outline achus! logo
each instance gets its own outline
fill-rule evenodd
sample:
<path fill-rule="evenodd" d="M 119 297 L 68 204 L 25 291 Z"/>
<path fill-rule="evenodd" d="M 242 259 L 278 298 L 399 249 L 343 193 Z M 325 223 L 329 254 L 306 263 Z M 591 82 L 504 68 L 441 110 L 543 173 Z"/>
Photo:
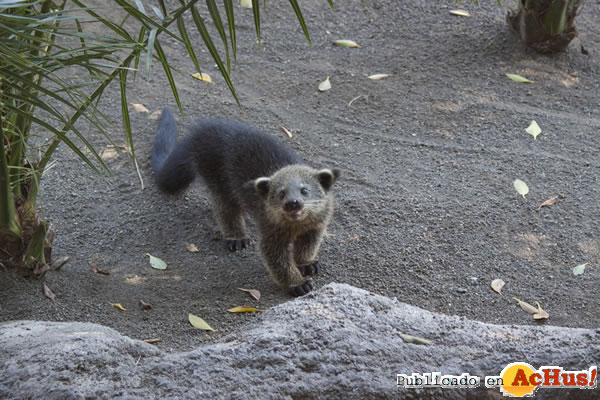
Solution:
<path fill-rule="evenodd" d="M 572 371 L 565 371 L 562 367 L 554 366 L 543 366 L 538 369 L 536 369 L 527 363 L 519 362 L 515 362 L 507 365 L 502 371 L 500 375 L 502 384 L 500 387 L 501 392 L 506 396 L 515 397 L 527 397 L 534 396 L 535 392 L 540 388 L 569 388 L 592 389 L 596 388 L 597 380 L 597 366 L 591 366 L 588 370 Z"/>

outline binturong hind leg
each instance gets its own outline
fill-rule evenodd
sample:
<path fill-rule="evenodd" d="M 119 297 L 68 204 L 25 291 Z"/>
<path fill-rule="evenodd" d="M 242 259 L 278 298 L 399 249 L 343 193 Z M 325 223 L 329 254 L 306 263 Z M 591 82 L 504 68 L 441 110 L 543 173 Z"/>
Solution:
<path fill-rule="evenodd" d="M 217 191 L 211 190 L 211 201 L 214 215 L 223 235 L 227 247 L 230 251 L 235 252 L 239 251 L 247 247 L 249 242 L 246 232 L 245 223 L 240 205 L 232 199 L 230 195 L 227 195 L 221 191 Z"/>

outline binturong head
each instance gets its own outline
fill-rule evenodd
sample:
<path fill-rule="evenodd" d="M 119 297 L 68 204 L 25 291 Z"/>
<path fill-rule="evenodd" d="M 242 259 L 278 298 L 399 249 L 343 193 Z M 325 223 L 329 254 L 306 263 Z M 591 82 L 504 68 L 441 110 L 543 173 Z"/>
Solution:
<path fill-rule="evenodd" d="M 254 189 L 265 202 L 265 211 L 272 222 L 279 223 L 283 221 L 293 222 L 320 222 L 330 217 L 333 199 L 330 191 L 333 185 L 340 175 L 340 171 L 336 169 L 325 169 L 317 170 L 304 165 L 290 165 L 279 170 L 269 177 L 260 177 L 253 181 Z"/>

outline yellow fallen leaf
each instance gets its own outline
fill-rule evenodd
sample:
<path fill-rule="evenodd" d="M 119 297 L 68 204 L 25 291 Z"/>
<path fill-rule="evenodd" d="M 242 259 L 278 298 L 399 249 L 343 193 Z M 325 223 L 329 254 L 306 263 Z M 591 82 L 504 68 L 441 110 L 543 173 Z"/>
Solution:
<path fill-rule="evenodd" d="M 188 319 L 191 325 L 198 329 L 202 330 L 217 331 L 211 327 L 203 319 L 197 316 L 190 313 L 189 315 L 188 313 Z"/>
<path fill-rule="evenodd" d="M 209 75 L 205 73 L 195 73 L 191 76 L 198 80 L 210 83 L 214 83 L 213 82 L 211 78 L 210 75 Z"/>
<path fill-rule="evenodd" d="M 526 130 L 527 133 L 533 136 L 534 139 L 534 141 L 541 132 L 541 129 L 535 120 L 532 120 L 530 124 Z"/>
<path fill-rule="evenodd" d="M 453 15 L 460 16 L 468 17 L 472 16 L 465 10 L 458 9 L 454 10 L 450 10 L 449 13 Z"/>
<path fill-rule="evenodd" d="M 239 306 L 232 308 L 227 310 L 227 311 L 232 313 L 249 312 L 263 312 L 266 310 L 257 309 L 252 307 L 246 306 Z"/>
<path fill-rule="evenodd" d="M 189 243 L 185 243 L 185 248 L 190 252 L 194 253 L 198 253 L 199 251 L 195 244 Z"/>
<path fill-rule="evenodd" d="M 119 303 L 112 303 L 108 302 L 114 307 L 117 308 L 122 311 L 127 311 L 126 308 L 125 308 Z"/>
<path fill-rule="evenodd" d="M 250 0 L 240 0 L 240 6 L 244 8 L 252 8 L 252 1 Z"/>
<path fill-rule="evenodd" d="M 501 291 L 505 284 L 505 282 L 501 279 L 495 279 L 491 282 L 491 286 L 493 290 L 499 294 L 501 294 Z"/>
<path fill-rule="evenodd" d="M 284 126 L 280 126 L 280 127 L 286 135 L 290 138 L 294 137 L 293 136 L 293 134 L 286 128 Z"/>
<path fill-rule="evenodd" d="M 384 74 L 376 74 L 368 76 L 369 79 L 375 80 L 379 80 L 384 79 L 388 77 L 392 76 L 392 74 L 388 74 L 382 73 Z"/>
<path fill-rule="evenodd" d="M 355 42 L 351 40 L 337 40 L 333 43 L 337 46 L 349 48 L 359 48 L 362 47 Z"/>
<path fill-rule="evenodd" d="M 528 195 L 529 189 L 526 183 L 519 179 L 516 179 L 513 183 L 513 185 L 516 191 L 524 198 L 527 193 Z"/>
<path fill-rule="evenodd" d="M 538 309 L 530 304 L 518 299 L 515 297 L 512 298 L 517 301 L 522 309 L 527 312 L 531 314 L 536 314 L 538 311 Z"/>
<path fill-rule="evenodd" d="M 144 112 L 148 113 L 149 111 L 144 105 L 140 104 L 138 104 L 130 103 L 132 107 L 133 107 L 136 112 Z"/>
<path fill-rule="evenodd" d="M 252 289 L 238 288 L 239 290 L 247 292 L 256 300 L 259 301 L 261 297 L 261 292 L 255 289 Z"/>
<path fill-rule="evenodd" d="M 532 83 L 534 82 L 530 80 L 519 75 L 507 73 L 505 75 L 510 79 L 516 82 L 521 83 Z"/>
<path fill-rule="evenodd" d="M 332 88 L 331 84 L 329 80 L 329 76 L 327 76 L 326 80 L 320 83 L 318 87 L 319 90 L 322 91 L 326 91 Z"/>

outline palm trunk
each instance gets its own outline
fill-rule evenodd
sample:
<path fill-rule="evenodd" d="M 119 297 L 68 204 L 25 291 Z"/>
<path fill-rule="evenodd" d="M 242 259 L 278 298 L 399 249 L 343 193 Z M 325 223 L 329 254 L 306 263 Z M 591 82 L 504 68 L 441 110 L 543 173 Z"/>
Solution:
<path fill-rule="evenodd" d="M 2 119 L 0 115 L 0 200 L 0 259 L 0 265 L 7 266 L 15 266 L 24 268 L 36 276 L 42 276 L 49 268 L 48 264 L 50 260 L 53 235 L 53 231 L 49 228 L 48 223 L 40 219 L 37 214 L 35 204 L 35 199 L 30 200 L 18 193 L 13 192 L 10 182 L 9 166 L 5 140 L 9 137 L 4 135 L 2 127 Z M 19 185 L 20 190 L 24 190 L 39 184 L 38 180 L 31 178 Z"/>
<path fill-rule="evenodd" d="M 32 91 L 31 87 L 20 88 L 6 81 L 4 77 L 0 75 L 0 266 L 14 266 L 21 267 L 36 276 L 42 276 L 49 268 L 53 231 L 49 228 L 49 224 L 38 217 L 36 206 L 36 196 L 39 186 L 39 178 L 42 169 L 29 165 L 25 156 L 26 141 L 32 122 L 25 117 L 33 112 L 33 105 L 16 99 L 12 96 L 16 90 Z M 31 73 L 28 78 L 39 85 L 41 77 Z M 25 111 L 20 114 L 11 111 L 11 107 Z M 38 94 L 31 91 L 30 96 L 34 96 Z"/>
<path fill-rule="evenodd" d="M 583 0 L 520 0 L 518 10 L 508 12 L 507 21 L 512 30 L 518 33 L 526 45 L 542 53 L 554 53 L 566 50 L 569 44 L 578 34 L 574 24 L 574 20 L 579 9 L 583 5 Z"/>

